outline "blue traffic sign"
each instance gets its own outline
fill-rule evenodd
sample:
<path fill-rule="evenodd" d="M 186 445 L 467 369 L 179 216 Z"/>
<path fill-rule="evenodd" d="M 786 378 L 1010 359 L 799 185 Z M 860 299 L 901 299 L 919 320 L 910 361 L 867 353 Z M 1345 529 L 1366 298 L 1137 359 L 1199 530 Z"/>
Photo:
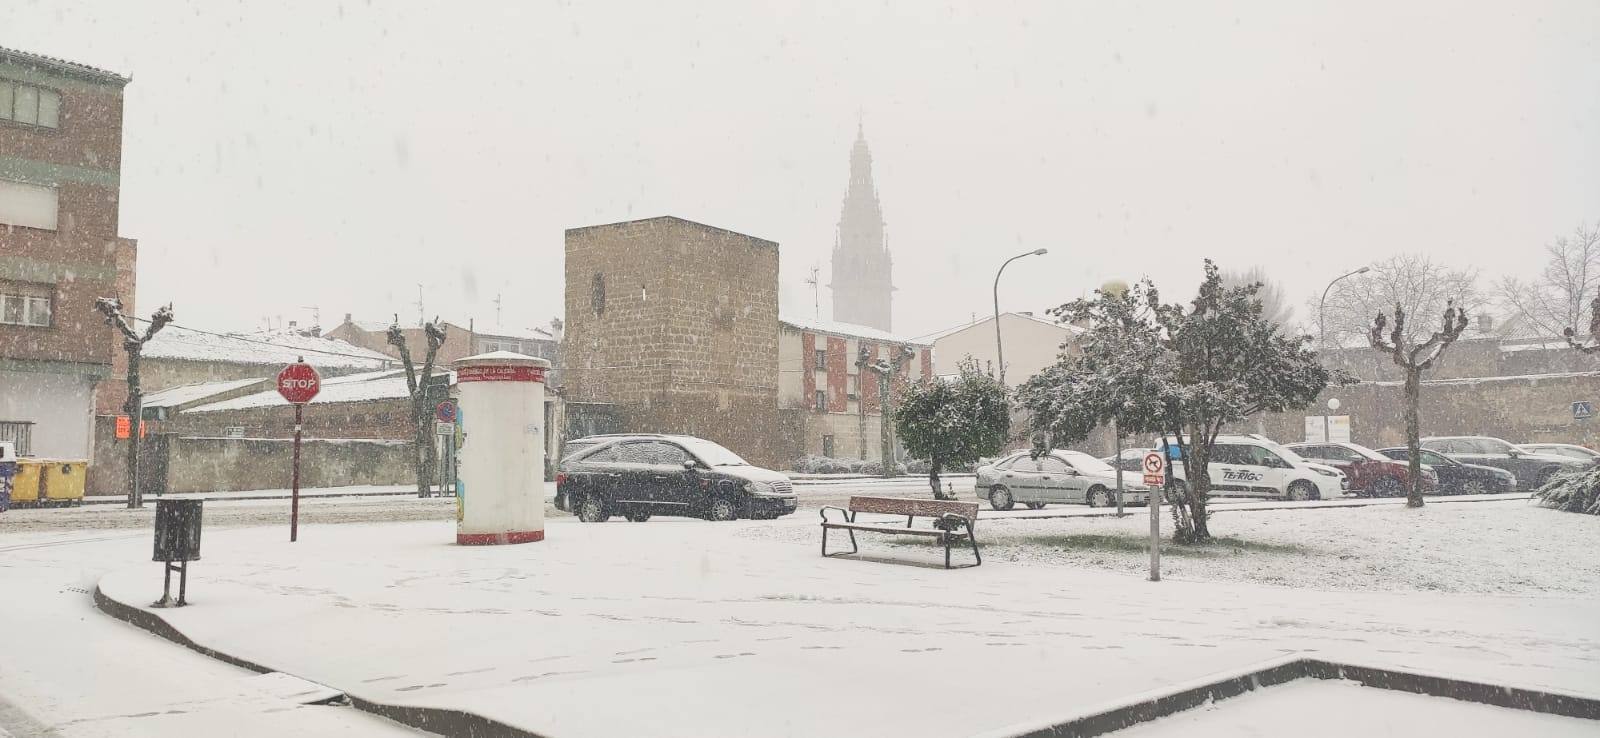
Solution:
<path fill-rule="evenodd" d="M 1578 401 L 1571 404 L 1573 419 L 1582 420 L 1590 419 L 1594 413 L 1591 401 Z"/>

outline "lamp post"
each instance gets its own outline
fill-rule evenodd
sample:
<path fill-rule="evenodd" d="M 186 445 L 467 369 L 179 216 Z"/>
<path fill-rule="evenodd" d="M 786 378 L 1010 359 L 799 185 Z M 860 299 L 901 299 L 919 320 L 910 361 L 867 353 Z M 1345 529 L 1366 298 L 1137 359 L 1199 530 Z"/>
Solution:
<path fill-rule="evenodd" d="M 998 286 L 1001 275 L 1006 267 L 1015 260 L 1031 255 L 1043 255 L 1048 253 L 1048 249 L 1041 248 L 1014 256 L 1005 261 L 997 271 L 994 283 L 994 316 L 997 350 L 998 377 L 1001 385 L 1005 387 L 1005 367 L 1003 359 L 1003 350 L 1001 338 L 1000 315 L 998 301 Z"/>
<path fill-rule="evenodd" d="M 1324 414 L 1324 443 L 1332 443 L 1331 432 L 1331 415 Z M 1330 398 L 1327 402 L 1327 408 L 1330 413 L 1338 410 L 1341 405 L 1341 401 L 1337 398 Z"/>
<path fill-rule="evenodd" d="M 1333 285 L 1342 280 L 1355 275 L 1370 272 L 1370 266 L 1364 266 L 1358 269 L 1342 275 L 1329 282 L 1319 302 L 1319 343 L 1323 348 L 1327 347 L 1325 323 L 1325 305 L 1327 297 Z"/>

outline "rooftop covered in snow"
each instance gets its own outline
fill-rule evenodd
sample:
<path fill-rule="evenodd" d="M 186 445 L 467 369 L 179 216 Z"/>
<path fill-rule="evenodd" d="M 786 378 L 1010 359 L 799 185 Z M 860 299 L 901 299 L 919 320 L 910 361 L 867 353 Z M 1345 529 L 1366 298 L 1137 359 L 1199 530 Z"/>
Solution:
<path fill-rule="evenodd" d="M 322 379 L 320 392 L 308 404 L 315 405 L 405 399 L 410 396 L 404 370 L 390 369 Z M 241 410 L 275 406 L 288 406 L 286 402 L 275 389 L 270 388 L 260 392 L 191 408 L 186 413 L 202 413 Z M 450 373 L 452 385 L 455 377 Z"/>
<path fill-rule="evenodd" d="M 871 327 L 848 323 L 816 319 L 780 316 L 780 324 L 802 331 L 851 338 L 861 338 L 873 341 L 927 347 L 932 345 L 930 341 L 910 338 Z"/>
<path fill-rule="evenodd" d="M 312 366 L 330 368 L 381 369 L 397 366 L 397 360 L 384 354 L 359 347 L 342 340 L 287 332 L 262 332 L 246 334 L 217 334 L 169 325 L 144 345 L 143 354 L 145 358 L 271 366 L 283 366 L 302 358 Z"/>

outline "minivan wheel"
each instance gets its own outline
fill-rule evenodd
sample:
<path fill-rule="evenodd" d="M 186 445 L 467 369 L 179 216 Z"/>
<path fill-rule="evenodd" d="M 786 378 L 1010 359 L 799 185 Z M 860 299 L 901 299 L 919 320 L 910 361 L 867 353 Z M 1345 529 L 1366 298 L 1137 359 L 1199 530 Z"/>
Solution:
<path fill-rule="evenodd" d="M 1490 491 L 1487 484 L 1482 480 L 1476 479 L 1470 479 L 1463 482 L 1458 489 L 1458 494 L 1475 495 L 1488 494 Z"/>
<path fill-rule="evenodd" d="M 1394 497 L 1401 496 L 1403 486 L 1399 479 L 1392 477 L 1383 477 L 1372 484 L 1369 492 L 1369 496 L 1374 497 Z"/>
<path fill-rule="evenodd" d="M 708 510 L 708 518 L 713 521 L 729 521 L 736 520 L 738 516 L 737 506 L 731 498 L 719 496 L 713 499 Z"/>
<path fill-rule="evenodd" d="M 647 522 L 651 517 L 651 513 L 647 512 L 630 512 L 625 515 L 628 521 L 639 523 Z"/>
<path fill-rule="evenodd" d="M 1013 509 L 1015 502 L 1009 490 L 1002 486 L 993 487 L 989 495 L 989 499 L 992 509 L 999 511 L 1007 511 Z"/>
<path fill-rule="evenodd" d="M 1112 504 L 1109 492 L 1104 488 L 1096 486 L 1089 489 L 1086 498 L 1086 503 L 1090 508 L 1107 507 Z"/>
<path fill-rule="evenodd" d="M 592 492 L 584 496 L 577 510 L 579 519 L 586 523 L 599 523 L 607 521 L 611 515 L 609 508 L 604 499 Z"/>
<path fill-rule="evenodd" d="M 1286 499 L 1293 501 L 1305 501 L 1316 499 L 1320 496 L 1314 485 L 1307 481 L 1301 480 L 1292 483 L 1287 490 Z"/>

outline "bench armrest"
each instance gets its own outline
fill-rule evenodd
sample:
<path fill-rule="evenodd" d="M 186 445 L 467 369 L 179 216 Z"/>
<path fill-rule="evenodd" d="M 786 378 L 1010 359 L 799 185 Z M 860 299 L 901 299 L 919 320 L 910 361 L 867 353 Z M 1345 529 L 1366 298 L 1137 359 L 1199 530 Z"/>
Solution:
<path fill-rule="evenodd" d="M 819 510 L 819 514 L 823 522 L 828 522 L 827 510 L 836 510 L 841 514 L 842 522 L 853 522 L 853 517 L 849 511 L 839 507 L 830 505 L 825 505 Z"/>

